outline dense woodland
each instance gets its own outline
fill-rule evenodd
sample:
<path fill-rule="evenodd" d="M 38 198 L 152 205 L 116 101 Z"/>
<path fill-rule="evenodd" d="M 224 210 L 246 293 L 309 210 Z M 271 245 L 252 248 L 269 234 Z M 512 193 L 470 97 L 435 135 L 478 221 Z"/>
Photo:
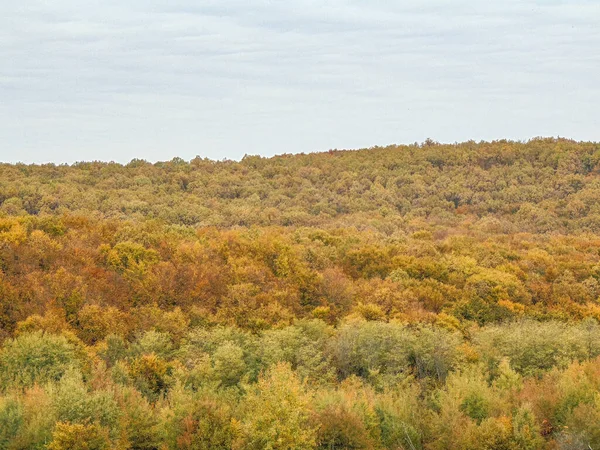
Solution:
<path fill-rule="evenodd" d="M 242 161 L 178 160 L 153 164 L 137 159 L 127 164 L 89 162 L 70 165 L 0 165 L 0 449 L 390 449 L 394 450 L 491 449 L 600 449 L 600 144 L 541 138 L 525 142 L 504 141 L 443 145 L 429 140 L 421 144 L 266 158 L 247 156 Z"/>

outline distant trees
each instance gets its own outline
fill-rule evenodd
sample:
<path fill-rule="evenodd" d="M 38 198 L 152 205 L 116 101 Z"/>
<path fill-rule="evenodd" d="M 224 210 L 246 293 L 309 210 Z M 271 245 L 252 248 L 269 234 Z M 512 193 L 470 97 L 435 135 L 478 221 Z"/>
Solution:
<path fill-rule="evenodd" d="M 388 229 L 395 230 L 403 223 L 421 217 L 433 221 L 448 221 L 467 212 L 478 219 L 493 214 L 510 220 L 520 229 L 533 232 L 586 230 L 599 231 L 593 219 L 593 206 L 597 196 L 598 144 L 549 138 L 520 142 L 502 141 L 446 145 L 426 142 L 422 145 L 378 147 L 366 150 L 264 158 L 249 156 L 239 162 L 195 159 L 189 163 L 180 159 L 152 164 L 137 159 L 124 166 L 112 163 L 83 163 L 72 165 L 14 166 L 0 164 L 0 211 L 11 216 L 61 215 L 67 212 L 83 215 L 93 210 L 105 218 L 134 219 L 151 218 L 186 226 L 320 226 L 341 220 L 364 221 L 373 225 L 383 222 Z"/>

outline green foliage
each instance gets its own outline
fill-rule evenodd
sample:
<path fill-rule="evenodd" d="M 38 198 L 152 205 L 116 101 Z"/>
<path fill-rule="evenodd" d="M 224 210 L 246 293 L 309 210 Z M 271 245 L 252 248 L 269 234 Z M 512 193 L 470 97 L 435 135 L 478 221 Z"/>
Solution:
<path fill-rule="evenodd" d="M 161 358 L 154 354 L 146 354 L 132 360 L 129 369 L 129 375 L 132 379 L 135 387 L 150 401 L 155 401 L 162 397 L 168 390 L 172 382 L 171 376 L 172 370 L 171 366 Z"/>
<path fill-rule="evenodd" d="M 304 379 L 311 382 L 318 382 L 331 381 L 334 374 L 329 358 L 324 353 L 326 343 L 332 332 L 323 322 L 317 320 L 300 322 L 296 325 L 281 329 L 265 331 L 257 344 L 257 349 L 262 365 L 268 367 L 279 362 L 287 362 Z"/>
<path fill-rule="evenodd" d="M 51 381 L 58 381 L 70 367 L 82 367 L 83 362 L 75 348 L 64 336 L 45 334 L 41 331 L 29 334 L 25 334 L 5 342 L 0 353 L 0 386 L 7 387 L 28 387 L 36 383 L 42 384 Z"/>
<path fill-rule="evenodd" d="M 411 346 L 411 352 L 409 358 L 414 369 L 415 374 L 419 377 L 431 377 L 440 381 L 444 381 L 449 372 L 458 366 L 461 361 L 461 357 L 459 353 L 458 348 L 462 342 L 462 338 L 456 333 L 452 333 L 442 328 L 426 327 L 421 327 L 416 334 Z"/>
<path fill-rule="evenodd" d="M 544 323 L 525 321 L 515 323 L 505 326 L 488 327 L 475 334 L 474 338 L 482 354 L 487 358 L 498 361 L 504 357 L 508 358 L 512 367 L 519 373 L 526 376 L 538 375 L 555 367 L 566 367 L 570 362 L 600 355 L 600 349 L 595 343 L 595 339 L 600 338 L 600 330 L 592 324 L 575 327 L 555 322 L 548 322 Z"/>
<path fill-rule="evenodd" d="M 388 375 L 394 377 L 408 371 L 410 364 L 410 351 L 414 337 L 401 325 L 391 323 L 377 322 L 351 321 L 341 326 L 328 350 L 338 374 L 342 378 L 354 375 L 366 378 Z"/>
<path fill-rule="evenodd" d="M 212 356 L 214 377 L 219 381 L 220 385 L 227 387 L 235 385 L 240 382 L 247 369 L 242 348 L 231 342 L 225 342 L 217 348 Z"/>
<path fill-rule="evenodd" d="M 226 399 L 209 392 L 190 393 L 182 390 L 176 390 L 171 393 L 170 399 L 174 405 L 174 410 L 168 424 L 168 436 L 169 448 L 175 449 L 216 450 L 221 450 L 231 449 L 237 433 L 232 409 Z"/>
<path fill-rule="evenodd" d="M 288 365 L 284 364 L 277 364 L 268 370 L 265 375 L 261 377 L 255 387 L 247 394 L 244 415 L 240 424 L 240 436 L 234 444 L 234 448 L 255 449 L 268 449 L 272 450 L 293 448 L 298 450 L 315 448 L 315 430 L 309 424 L 310 414 L 309 406 L 310 398 L 301 384 Z"/>
<path fill-rule="evenodd" d="M 121 273 L 126 272 L 134 274 L 142 274 L 146 272 L 150 266 L 158 260 L 158 256 L 156 251 L 147 249 L 143 246 L 139 244 L 130 242 L 120 242 L 111 249 L 104 249 L 106 261 L 107 265 L 113 269 Z"/>
<path fill-rule="evenodd" d="M 540 428 L 536 422 L 535 417 L 531 409 L 530 405 L 523 405 L 516 410 L 513 415 L 512 421 L 514 441 L 517 446 L 517 448 L 525 450 L 534 450 L 543 446 L 543 440 L 540 434 Z"/>
<path fill-rule="evenodd" d="M 57 419 L 51 397 L 41 388 L 37 386 L 19 394 L 19 402 L 21 405 L 22 421 L 17 433 L 13 437 L 7 444 L 5 448 L 14 449 L 34 449 L 39 450 L 46 449 L 47 444 L 52 440 L 52 433 L 56 425 Z"/>
<path fill-rule="evenodd" d="M 23 404 L 12 398 L 2 398 L 0 401 L 0 448 L 4 449 L 9 447 L 12 440 L 16 437 L 23 425 L 24 421 Z"/>
<path fill-rule="evenodd" d="M 171 334 L 158 332 L 153 329 L 142 334 L 132 346 L 131 351 L 134 356 L 154 354 L 163 359 L 169 359 L 173 353 L 173 346 Z M 117 350 L 113 346 L 113 351 Z"/>
<path fill-rule="evenodd" d="M 489 409 L 486 399 L 474 391 L 465 397 L 460 405 L 460 410 L 466 415 L 477 422 L 479 424 L 484 419 L 488 417 Z"/>
<path fill-rule="evenodd" d="M 120 414 L 119 421 L 120 437 L 123 441 L 124 447 L 139 450 L 153 450 L 159 448 L 164 440 L 164 432 L 163 425 L 158 415 L 158 411 L 150 405 L 150 404 L 137 390 L 130 388 L 122 388 L 117 391 L 115 395 L 115 399 L 118 405 Z"/>
<path fill-rule="evenodd" d="M 48 450 L 104 450 L 110 448 L 110 442 L 106 431 L 97 425 L 89 424 L 71 424 L 67 422 L 62 422 L 57 424 L 52 436 L 52 441 L 48 446 Z"/>
<path fill-rule="evenodd" d="M 54 385 L 49 386 L 49 393 L 56 416 L 59 421 L 73 424 L 78 423 L 84 424 L 89 423 L 97 423 L 109 430 L 116 430 L 120 414 L 120 410 L 111 392 L 100 390 L 89 392 L 79 373 L 73 370 L 69 370 L 59 382 Z"/>
<path fill-rule="evenodd" d="M 394 390 L 389 390 L 381 395 L 376 401 L 375 409 L 379 420 L 379 427 L 381 431 L 381 442 L 385 448 L 396 448 L 419 449 L 423 448 L 425 425 L 430 420 L 430 411 L 422 409 L 419 403 L 419 388 L 414 385 L 397 385 Z"/>
<path fill-rule="evenodd" d="M 318 414 L 318 420 L 320 425 L 318 433 L 318 449 L 374 449 L 374 443 L 370 437 L 368 431 L 360 417 L 354 411 L 349 411 L 343 407 L 330 405 Z"/>
<path fill-rule="evenodd" d="M 102 345 L 98 350 L 98 354 L 105 362 L 110 367 L 111 367 L 121 360 L 125 359 L 129 354 L 129 347 L 122 337 L 114 335 L 107 336 Z"/>
<path fill-rule="evenodd" d="M 318 425 L 317 434 L 318 448 L 327 449 L 347 448 L 368 449 L 376 449 L 381 437 L 381 433 L 378 412 L 374 400 L 373 392 L 370 388 L 363 386 L 357 378 L 350 378 L 340 385 L 336 391 L 324 392 L 315 400 L 317 407 L 315 420 Z"/>

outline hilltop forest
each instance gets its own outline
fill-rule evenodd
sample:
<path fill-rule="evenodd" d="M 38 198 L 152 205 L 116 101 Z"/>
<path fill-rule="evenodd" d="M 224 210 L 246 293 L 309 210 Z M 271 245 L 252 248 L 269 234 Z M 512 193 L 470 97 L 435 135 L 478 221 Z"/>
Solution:
<path fill-rule="evenodd" d="M 0 449 L 252 449 L 346 449 L 437 450 L 600 449 L 600 144 L 538 137 L 527 142 L 499 141 L 447 145 L 428 140 L 421 144 L 272 157 L 246 156 L 240 161 L 196 159 L 152 163 L 136 159 L 125 165 L 90 161 L 68 165 L 0 164 Z"/>

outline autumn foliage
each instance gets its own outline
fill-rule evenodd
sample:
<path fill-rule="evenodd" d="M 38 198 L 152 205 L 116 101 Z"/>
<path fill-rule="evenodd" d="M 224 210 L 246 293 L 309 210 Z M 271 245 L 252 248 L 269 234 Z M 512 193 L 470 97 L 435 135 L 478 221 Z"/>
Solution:
<path fill-rule="evenodd" d="M 430 141 L 414 145 L 267 158 L 248 156 L 241 161 L 177 160 L 153 164 L 137 159 L 126 165 L 95 162 L 66 165 L 0 165 L 0 449 L 490 449 L 583 449 L 600 447 L 600 144 L 557 139 L 535 139 L 525 143 L 505 141 L 443 145 Z"/>

